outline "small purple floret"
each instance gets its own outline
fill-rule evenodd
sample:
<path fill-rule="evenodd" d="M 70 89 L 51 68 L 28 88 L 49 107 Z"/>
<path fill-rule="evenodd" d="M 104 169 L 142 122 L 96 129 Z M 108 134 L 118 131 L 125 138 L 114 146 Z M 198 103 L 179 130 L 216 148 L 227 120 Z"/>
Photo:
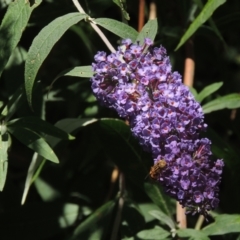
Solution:
<path fill-rule="evenodd" d="M 130 39 L 124 39 L 117 52 L 108 55 L 104 52 L 99 52 L 94 56 L 95 62 L 92 66 L 95 73 L 91 80 L 93 93 L 102 105 L 115 110 L 122 117 L 128 120 L 133 134 L 137 138 L 144 149 L 152 153 L 155 165 L 159 160 L 164 159 L 167 163 L 166 167 L 162 170 L 157 181 L 161 183 L 165 188 L 167 193 L 179 201 L 183 207 L 188 207 L 192 213 L 199 213 L 207 216 L 207 211 L 211 210 L 217 207 L 219 202 L 218 194 L 222 171 L 224 165 L 223 161 L 219 159 L 215 162 L 210 159 L 212 154 L 210 149 L 211 143 L 209 139 L 199 137 L 200 132 L 206 130 L 207 126 L 204 122 L 204 118 L 201 106 L 195 99 L 187 87 L 182 84 L 181 74 L 172 71 L 170 61 L 165 48 L 161 47 L 163 46 L 152 48 L 153 43 L 151 39 L 145 39 L 144 45 L 133 44 Z"/>

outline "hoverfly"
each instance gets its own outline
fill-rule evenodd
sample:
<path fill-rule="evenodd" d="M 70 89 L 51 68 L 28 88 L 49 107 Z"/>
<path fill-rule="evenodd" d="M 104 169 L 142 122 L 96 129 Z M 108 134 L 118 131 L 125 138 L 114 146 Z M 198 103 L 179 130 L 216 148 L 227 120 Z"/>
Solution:
<path fill-rule="evenodd" d="M 151 167 L 149 174 L 152 179 L 157 180 L 159 176 L 160 175 L 162 170 L 166 167 L 167 164 L 165 160 L 163 159 L 160 160 L 155 164 Z"/>

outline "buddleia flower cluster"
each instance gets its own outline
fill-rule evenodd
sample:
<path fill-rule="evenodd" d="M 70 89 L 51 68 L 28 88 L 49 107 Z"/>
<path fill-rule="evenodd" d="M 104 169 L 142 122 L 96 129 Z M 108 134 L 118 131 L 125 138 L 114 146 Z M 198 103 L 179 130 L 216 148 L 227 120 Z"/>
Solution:
<path fill-rule="evenodd" d="M 94 56 L 95 61 L 92 65 L 95 74 L 91 79 L 92 89 L 94 94 L 101 104 L 116 111 L 120 117 L 128 120 L 132 133 L 139 141 L 143 148 L 151 153 L 155 164 L 161 160 L 166 161 L 166 165 L 158 176 L 156 180 L 163 185 L 167 193 L 179 201 L 183 207 L 187 207 L 193 213 L 197 212 L 206 216 L 208 211 L 217 207 L 219 202 L 219 187 L 223 165 L 223 161 L 219 159 L 215 161 L 211 160 L 210 140 L 206 138 L 200 138 L 199 133 L 205 130 L 207 126 L 204 122 L 204 118 L 202 109 L 199 103 L 195 99 L 187 87 L 182 84 L 181 75 L 176 72 L 172 72 L 171 64 L 165 48 L 161 46 L 159 47 L 153 47 L 153 43 L 151 39 L 146 38 L 143 45 L 132 43 L 130 39 L 123 40 L 117 51 L 108 55 L 104 51 L 100 51 Z"/>

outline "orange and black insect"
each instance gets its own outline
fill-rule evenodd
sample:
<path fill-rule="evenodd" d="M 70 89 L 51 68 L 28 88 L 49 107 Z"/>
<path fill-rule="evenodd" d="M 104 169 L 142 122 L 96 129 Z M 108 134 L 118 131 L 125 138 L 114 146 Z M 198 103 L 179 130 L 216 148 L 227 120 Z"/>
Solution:
<path fill-rule="evenodd" d="M 151 167 L 149 174 L 152 179 L 157 180 L 162 171 L 166 166 L 167 164 L 165 160 L 163 159 L 160 160 L 155 164 Z"/>

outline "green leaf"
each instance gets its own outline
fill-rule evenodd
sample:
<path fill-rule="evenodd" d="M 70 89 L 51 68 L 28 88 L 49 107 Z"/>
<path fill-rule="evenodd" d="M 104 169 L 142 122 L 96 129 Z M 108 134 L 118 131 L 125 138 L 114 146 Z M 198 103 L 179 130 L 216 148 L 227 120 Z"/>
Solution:
<path fill-rule="evenodd" d="M 197 95 L 196 100 L 201 103 L 206 97 L 215 92 L 223 85 L 223 82 L 216 82 L 218 83 L 214 83 L 210 85 L 209 85 L 206 87 Z"/>
<path fill-rule="evenodd" d="M 138 35 L 136 40 L 137 41 L 135 42 L 140 41 L 140 45 L 144 43 L 144 39 L 147 38 L 149 38 L 153 40 L 153 42 L 155 38 L 157 33 L 158 28 L 158 24 L 157 19 L 152 19 L 154 20 L 149 20 L 144 26 L 141 31 Z"/>
<path fill-rule="evenodd" d="M 35 1 L 35 5 L 34 3 L 31 7 L 30 2 L 25 0 L 19 0 L 11 3 L 8 8 L 6 14 L 5 14 L 0 27 L 0 77 L 2 73 L 2 72 L 5 67 L 12 52 L 15 48 L 20 40 L 21 37 L 23 32 L 26 27 L 33 9 L 37 7 L 42 1 L 40 0 Z"/>
<path fill-rule="evenodd" d="M 76 67 L 69 69 L 68 69 L 60 73 L 55 79 L 55 80 L 61 77 L 62 76 L 68 76 L 77 77 L 88 78 L 92 77 L 94 72 L 93 73 L 92 66 L 78 66 L 80 67 Z"/>
<path fill-rule="evenodd" d="M 25 86 L 27 97 L 28 102 L 31 106 L 32 102 L 32 90 L 35 79 L 39 69 L 45 59 L 55 44 L 70 27 L 85 18 L 86 16 L 85 14 L 75 13 L 70 13 L 55 19 L 49 24 L 41 30 L 39 34 L 35 37 L 31 46 L 28 53 L 25 66 Z"/>
<path fill-rule="evenodd" d="M 36 152 L 44 158 L 45 158 L 55 163 L 58 163 L 59 161 L 57 157 L 50 146 L 49 146 L 47 142 L 36 133 L 26 128 L 18 127 L 14 128 L 12 127 L 7 130 L 13 135 L 21 142 L 28 147 Z"/>
<path fill-rule="evenodd" d="M 35 182 L 35 186 L 37 191 L 38 191 L 39 196 L 41 197 L 44 202 L 50 202 L 55 200 L 61 196 L 60 192 L 43 179 L 39 177 L 38 177 Z"/>
<path fill-rule="evenodd" d="M 66 203 L 63 208 L 63 213 L 61 217 L 59 219 L 59 223 L 61 227 L 62 228 L 66 228 L 73 225 L 75 223 L 79 216 L 80 208 L 79 204 L 70 203 Z"/>
<path fill-rule="evenodd" d="M 198 94 L 195 88 L 191 87 L 188 86 L 190 91 L 193 95 L 196 100 L 198 95 Z"/>
<path fill-rule="evenodd" d="M 169 226 L 169 227 L 171 230 L 176 228 L 174 223 L 172 219 L 164 213 L 161 211 L 157 210 L 153 210 L 149 212 L 150 214 L 160 221 L 164 223 Z"/>
<path fill-rule="evenodd" d="M 210 240 L 210 239 L 207 234 L 202 231 L 197 230 L 193 229 L 180 229 L 176 231 L 178 232 L 177 233 L 179 237 L 183 237 L 183 238 L 187 237 L 191 237 L 192 240 Z"/>
<path fill-rule="evenodd" d="M 109 216 L 112 211 L 115 204 L 115 202 L 113 201 L 109 201 L 103 205 L 95 211 L 84 221 L 75 229 L 73 235 L 70 239 L 71 240 L 85 239 L 89 239 L 89 230 L 90 228 L 92 233 L 93 232 L 99 227 L 99 222 L 101 221 L 105 221 L 106 223 L 106 219 L 110 220 L 109 217 Z M 96 239 L 100 239 L 102 238 L 98 238 Z"/>
<path fill-rule="evenodd" d="M 129 15 L 126 10 L 125 11 L 124 5 L 127 5 L 123 3 L 125 3 L 125 0 L 113 0 L 114 3 L 119 6 L 125 19 L 129 21 L 130 19 Z"/>
<path fill-rule="evenodd" d="M 4 119 L 6 121 L 11 118 L 11 117 L 22 104 L 25 100 L 23 92 L 23 86 L 20 86 L 10 99 L 7 104 L 4 108 L 1 113 L 1 119 Z"/>
<path fill-rule="evenodd" d="M 29 166 L 25 183 L 24 188 L 24 189 L 21 201 L 21 205 L 24 205 L 25 201 L 26 201 L 27 195 L 29 191 L 31 184 L 36 180 L 40 173 L 42 169 L 45 164 L 46 160 L 35 152 L 33 155 L 32 160 Z"/>
<path fill-rule="evenodd" d="M 0 191 L 2 191 L 4 187 L 6 179 L 7 172 L 8 166 L 8 152 L 9 142 L 9 138 L 8 133 L 5 133 L 0 135 Z M 5 126 L 1 126 L 1 128 L 3 127 Z"/>
<path fill-rule="evenodd" d="M 68 133 L 73 133 L 73 134 L 77 132 L 77 131 L 83 127 L 88 126 L 88 125 L 93 123 L 97 121 L 97 119 L 91 118 L 85 118 L 81 119 L 75 118 L 66 118 L 68 119 L 63 119 L 59 121 L 55 124 L 56 127 L 61 129 Z M 59 138 L 51 137 L 53 136 L 48 136 L 47 139 L 51 146 L 55 147 L 61 140 Z"/>
<path fill-rule="evenodd" d="M 65 76 L 80 77 L 84 78 L 88 78 L 92 77 L 94 72 L 93 73 L 92 66 L 79 66 L 81 67 L 76 67 L 68 69 L 65 70 L 58 74 L 51 84 L 51 88 L 53 85 L 60 77 Z"/>
<path fill-rule="evenodd" d="M 25 183 L 24 190 L 21 202 L 22 206 L 24 204 L 29 190 L 31 185 L 38 177 L 46 162 L 46 160 L 42 157 L 34 153 L 30 166 L 29 166 L 27 175 Z M 69 133 L 77 132 L 80 128 L 92 123 L 96 121 L 95 119 L 63 119 L 58 122 L 54 125 L 59 129 L 61 129 Z M 61 139 L 48 135 L 46 138 L 52 147 L 54 149 L 57 145 L 61 140 Z"/>
<path fill-rule="evenodd" d="M 169 201 L 168 197 L 161 191 L 160 190 L 156 185 L 149 183 L 145 183 L 144 185 L 145 191 L 152 201 L 168 216 L 171 216 L 171 214 L 168 203 Z"/>
<path fill-rule="evenodd" d="M 233 94 L 226 95 L 222 97 L 220 97 L 218 98 L 209 102 L 202 106 L 203 110 L 203 112 L 206 114 L 215 111 L 220 110 L 225 108 L 232 109 L 239 108 L 240 106 L 240 94 L 235 93 Z"/>
<path fill-rule="evenodd" d="M 160 210 L 158 206 L 157 206 L 153 203 L 142 203 L 138 205 L 145 219 L 146 224 L 147 223 L 156 219 L 153 215 L 150 214 L 150 211 L 157 210 L 159 211 Z"/>
<path fill-rule="evenodd" d="M 19 128 L 17 127 L 27 128 L 32 131 L 40 134 L 43 133 L 47 135 L 54 136 L 54 137 L 66 140 L 72 140 L 76 138 L 73 136 L 54 126 L 47 122 L 43 120 L 38 117 L 34 117 L 33 116 L 29 117 L 26 117 L 18 119 L 15 119 L 7 123 L 8 128 Z"/>
<path fill-rule="evenodd" d="M 138 33 L 135 29 L 121 22 L 117 21 L 113 19 L 105 18 L 96 18 L 98 19 L 94 19 L 94 22 L 99 25 L 113 33 L 120 37 L 124 39 L 129 38 L 134 42 L 136 40 Z"/>
<path fill-rule="evenodd" d="M 226 214 L 223 214 L 216 216 L 215 220 L 217 220 L 214 223 L 210 224 L 201 230 L 207 235 L 221 235 L 229 233 L 235 233 L 240 232 L 240 215 L 238 214 L 232 214 L 234 215 Z"/>
<path fill-rule="evenodd" d="M 208 20 L 216 9 L 221 5 L 227 1 L 225 0 L 208 0 L 206 4 L 200 13 L 196 18 L 191 24 L 185 33 L 182 37 L 180 41 L 175 50 L 179 49 L 197 30 L 200 26 Z"/>
<path fill-rule="evenodd" d="M 137 236 L 139 239 L 152 240 L 165 240 L 170 236 L 170 232 L 167 231 L 160 227 L 157 227 L 157 228 L 146 230 L 144 230 L 138 233 Z"/>
<path fill-rule="evenodd" d="M 138 206 L 138 205 L 129 199 L 129 200 L 126 199 L 124 203 L 124 204 L 121 216 L 122 222 L 124 222 L 125 223 L 121 226 L 119 231 L 122 236 L 131 236 L 136 233 L 144 229 L 145 225 L 145 220 Z"/>
<path fill-rule="evenodd" d="M 219 38 L 223 43 L 226 47 L 226 44 L 221 34 L 212 18 L 210 17 L 208 21 L 212 29 Z M 203 4 L 201 0 L 194 0 L 198 6 L 202 11 L 203 8 Z"/>
<path fill-rule="evenodd" d="M 117 119 L 101 119 L 93 124 L 89 125 L 86 129 L 90 132 L 91 128 L 91 133 L 94 139 L 91 141 L 95 141 L 95 144 L 101 147 L 105 154 L 111 158 L 114 162 L 125 174 L 126 178 L 135 184 L 142 188 L 143 186 L 144 178 L 147 174 L 147 170 L 146 166 L 144 162 L 142 150 L 137 141 L 133 136 L 128 125 L 124 121 Z"/>

